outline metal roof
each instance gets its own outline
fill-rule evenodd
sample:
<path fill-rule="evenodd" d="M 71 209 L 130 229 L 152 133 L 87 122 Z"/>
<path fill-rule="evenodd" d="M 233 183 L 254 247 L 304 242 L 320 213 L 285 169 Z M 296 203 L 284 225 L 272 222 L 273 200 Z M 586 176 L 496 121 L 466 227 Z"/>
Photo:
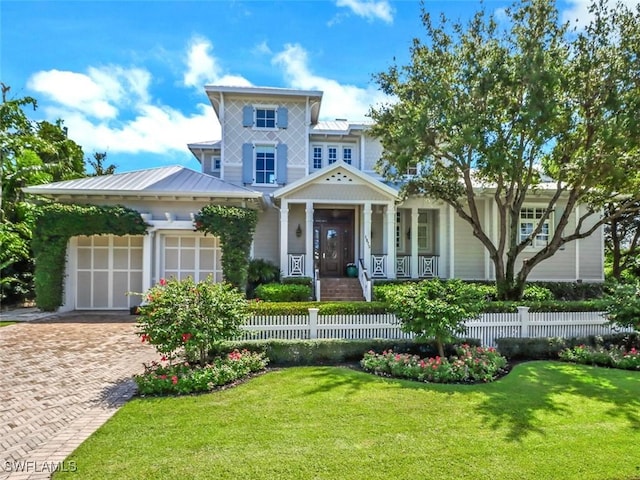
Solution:
<path fill-rule="evenodd" d="M 241 198 L 260 198 L 263 194 L 244 187 L 231 184 L 216 177 L 192 170 L 182 166 L 168 166 L 141 170 L 117 174 L 84 178 L 28 187 L 23 190 L 28 193 L 54 196 L 59 195 L 100 195 L 172 197 L 190 197 L 195 196 Z"/>
<path fill-rule="evenodd" d="M 204 88 L 206 92 L 215 92 L 254 95 L 282 95 L 291 96 L 314 97 L 322 97 L 323 92 L 318 90 L 307 90 L 286 88 L 247 86 L 232 86 L 207 84 Z"/>

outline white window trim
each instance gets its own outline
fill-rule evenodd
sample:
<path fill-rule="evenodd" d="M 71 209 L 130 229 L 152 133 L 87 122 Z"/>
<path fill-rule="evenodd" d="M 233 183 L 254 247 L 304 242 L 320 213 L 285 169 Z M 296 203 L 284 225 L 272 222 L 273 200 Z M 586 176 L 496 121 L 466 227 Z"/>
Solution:
<path fill-rule="evenodd" d="M 274 187 L 280 185 L 277 183 L 278 175 L 278 147 L 277 149 L 278 142 L 271 142 L 267 141 L 263 142 L 253 142 L 253 175 L 254 181 L 251 186 L 262 186 L 260 187 L 269 186 Z M 260 183 L 256 182 L 257 175 L 256 166 L 256 156 L 258 147 L 272 147 L 274 150 L 274 178 L 276 179 L 276 183 Z"/>
<path fill-rule="evenodd" d="M 279 106 L 274 104 L 253 104 L 253 124 L 252 129 L 259 131 L 276 131 L 279 129 L 278 124 L 278 110 Z M 274 110 L 274 127 L 257 127 L 257 110 Z"/>
<path fill-rule="evenodd" d="M 550 239 L 553 237 L 555 225 L 554 216 L 554 211 L 551 211 L 546 219 L 544 223 L 548 224 L 548 228 L 547 241 L 543 243 L 538 243 L 540 242 L 537 238 L 533 238 L 530 244 L 525 247 L 525 251 L 530 251 L 539 250 L 547 246 Z M 527 204 L 526 204 L 521 207 L 518 220 L 518 239 L 520 244 L 523 240 L 521 233 L 520 234 L 523 223 L 532 223 L 534 231 L 538 225 L 538 218 L 526 218 L 522 218 L 522 211 L 526 209 L 533 209 L 534 213 L 534 217 L 536 216 L 536 211 L 541 211 L 543 215 L 547 207 Z"/>
<path fill-rule="evenodd" d="M 418 231 L 415 233 L 418 237 L 418 252 L 423 253 L 430 253 L 433 249 L 432 240 L 432 236 L 431 223 L 429 220 L 429 213 L 424 211 L 419 212 L 418 221 L 418 225 L 417 223 Z M 425 237 L 426 245 L 422 247 L 420 245 L 420 237 L 419 232 L 421 227 L 426 227 L 426 233 Z M 425 222 L 420 222 L 419 216 L 423 214 L 427 217 Z"/>
<path fill-rule="evenodd" d="M 331 165 L 340 161 L 339 154 L 340 150 L 340 146 L 339 145 L 335 145 L 331 144 L 333 145 L 327 145 L 326 147 L 327 155 L 327 165 Z M 336 153 L 335 157 L 335 161 L 331 162 L 330 155 L 330 149 L 335 149 L 335 153 Z"/>
<path fill-rule="evenodd" d="M 348 165 L 353 165 L 354 157 L 354 148 L 352 145 L 346 144 L 342 144 L 341 147 L 342 156 L 341 160 L 345 163 L 350 164 Z M 348 163 L 346 162 L 345 155 L 345 150 L 349 148 L 351 155 L 350 162 Z"/>
<path fill-rule="evenodd" d="M 312 144 L 311 147 L 311 168 L 314 170 L 318 170 L 322 168 L 323 168 L 325 161 L 324 163 L 325 157 L 325 146 L 321 144 Z M 320 167 L 315 167 L 314 149 L 319 148 L 321 152 L 320 161 Z"/>

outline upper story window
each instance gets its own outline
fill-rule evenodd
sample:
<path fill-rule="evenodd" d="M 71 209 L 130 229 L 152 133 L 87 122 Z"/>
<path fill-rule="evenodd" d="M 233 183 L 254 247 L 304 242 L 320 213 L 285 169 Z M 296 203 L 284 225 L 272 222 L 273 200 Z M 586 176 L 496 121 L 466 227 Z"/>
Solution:
<path fill-rule="evenodd" d="M 332 164 L 336 162 L 338 158 L 338 148 L 336 147 L 332 146 L 328 147 L 328 164 Z"/>
<path fill-rule="evenodd" d="M 288 127 L 288 111 L 285 107 L 274 105 L 259 105 L 244 105 L 242 113 L 242 123 L 243 127 L 252 127 L 255 129 L 264 129 L 268 130 L 285 129 Z"/>
<path fill-rule="evenodd" d="M 352 148 L 350 147 L 343 147 L 343 161 L 348 164 L 352 165 Z"/>
<path fill-rule="evenodd" d="M 221 168 L 221 157 L 217 155 L 214 155 L 212 158 L 212 170 L 215 171 L 219 171 Z"/>
<path fill-rule="evenodd" d="M 322 147 L 320 146 L 314 146 L 312 152 L 313 167 L 314 169 L 318 169 L 322 168 Z"/>
<path fill-rule="evenodd" d="M 243 159 L 242 172 L 243 183 L 250 185 L 254 185 L 273 186 L 286 184 L 287 178 L 287 155 L 288 149 L 286 144 L 274 142 L 267 142 L 263 143 L 246 143 L 242 145 L 242 155 Z"/>
<path fill-rule="evenodd" d="M 276 108 L 255 108 L 255 124 L 256 128 L 276 128 Z"/>
<path fill-rule="evenodd" d="M 255 184 L 276 184 L 276 152 L 274 146 L 262 145 L 257 145 L 255 148 Z"/>
<path fill-rule="evenodd" d="M 546 208 L 530 207 L 525 207 L 520 210 L 519 229 L 519 238 L 520 242 L 525 242 L 531 235 L 539 224 L 544 215 Z M 548 244 L 551 233 L 552 217 L 552 212 L 543 222 L 539 232 L 531 241 L 531 246 L 535 248 L 540 248 L 544 247 Z"/>

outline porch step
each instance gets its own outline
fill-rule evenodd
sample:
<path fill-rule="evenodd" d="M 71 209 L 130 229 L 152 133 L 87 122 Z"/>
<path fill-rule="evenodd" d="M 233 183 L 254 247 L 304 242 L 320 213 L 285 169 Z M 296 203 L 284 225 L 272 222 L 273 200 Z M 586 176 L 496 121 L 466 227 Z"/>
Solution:
<path fill-rule="evenodd" d="M 361 285 L 357 278 L 326 278 L 321 278 L 320 297 L 322 301 L 364 301 L 364 298 Z"/>

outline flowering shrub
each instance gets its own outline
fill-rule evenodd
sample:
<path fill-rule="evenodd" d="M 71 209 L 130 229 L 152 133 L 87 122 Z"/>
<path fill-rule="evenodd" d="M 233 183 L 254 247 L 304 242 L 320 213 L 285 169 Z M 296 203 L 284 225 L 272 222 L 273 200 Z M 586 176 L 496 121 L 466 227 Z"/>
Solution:
<path fill-rule="evenodd" d="M 366 353 L 361 361 L 361 365 L 364 370 L 377 374 L 428 382 L 439 383 L 470 382 L 490 382 L 506 367 L 507 361 L 493 348 L 472 347 L 465 344 L 456 348 L 457 355 L 447 358 L 439 356 L 423 359 L 416 355 L 401 354 L 388 350 L 380 354 L 370 351 Z"/>
<path fill-rule="evenodd" d="M 197 361 L 203 366 L 206 362 L 208 353 L 214 345 L 224 340 L 231 339 L 239 334 L 241 325 L 248 319 L 249 313 L 247 302 L 242 294 L 228 283 L 212 283 L 210 279 L 196 283 L 190 278 L 179 280 L 173 278 L 168 280 L 162 279 L 144 295 L 145 303 L 140 307 L 137 328 L 142 341 L 151 343 L 160 354 L 170 359 L 176 358 L 177 354 L 184 352 L 186 359 L 192 362 Z"/>
<path fill-rule="evenodd" d="M 627 350 L 623 347 L 615 346 L 611 346 L 607 348 L 599 346 L 595 347 L 580 345 L 575 347 L 565 349 L 559 353 L 560 359 L 565 361 L 583 364 L 607 366 L 616 368 L 632 370 L 640 370 L 640 351 L 635 348 Z"/>
<path fill-rule="evenodd" d="M 640 281 L 633 284 L 620 284 L 616 285 L 612 294 L 606 297 L 607 303 L 606 309 L 610 323 L 616 326 L 627 327 L 632 327 L 636 330 L 640 330 Z"/>
<path fill-rule="evenodd" d="M 210 391 L 215 388 L 235 381 L 255 372 L 263 370 L 266 366 L 268 361 L 263 354 L 236 350 L 223 357 L 217 357 L 210 363 L 203 366 L 195 365 L 185 362 L 174 364 L 168 363 L 164 360 L 146 365 L 144 373 L 134 377 L 138 387 L 138 392 L 143 395 L 185 394 Z"/>
<path fill-rule="evenodd" d="M 465 334 L 464 322 L 477 317 L 482 312 L 483 304 L 483 294 L 477 289 L 459 280 L 443 281 L 436 279 L 418 282 L 396 285 L 386 292 L 386 299 L 389 304 L 390 308 L 401 322 L 403 331 L 415 333 L 418 340 L 435 339 L 440 356 L 444 356 L 444 343 L 452 341 L 455 336 Z"/>

